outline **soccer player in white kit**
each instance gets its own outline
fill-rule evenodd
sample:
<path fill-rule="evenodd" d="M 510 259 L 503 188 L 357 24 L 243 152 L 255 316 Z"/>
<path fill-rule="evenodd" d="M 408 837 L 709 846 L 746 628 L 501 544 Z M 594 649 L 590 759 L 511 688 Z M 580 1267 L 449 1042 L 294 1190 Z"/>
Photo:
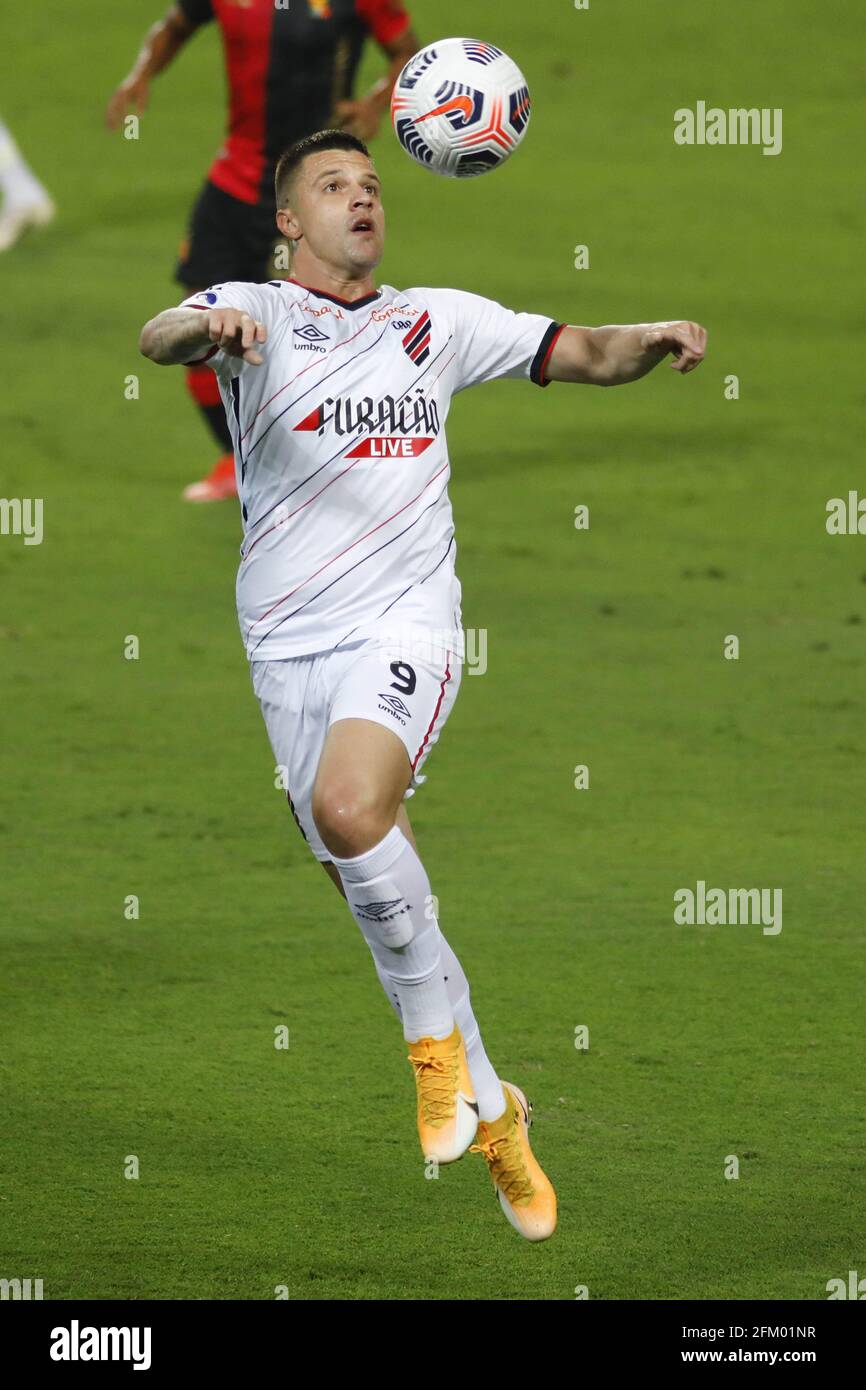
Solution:
<path fill-rule="evenodd" d="M 323 131 L 299 141 L 283 155 L 276 170 L 276 226 L 293 244 L 292 278 L 263 284 L 229 283 L 213 287 L 158 315 L 141 330 L 140 351 L 162 365 L 208 361 L 217 376 L 233 440 L 244 533 L 237 587 L 239 621 L 256 691 L 295 819 L 312 851 L 344 896 L 373 956 L 382 986 L 401 1020 L 416 1080 L 418 1132 L 424 1157 L 452 1163 L 470 1148 L 483 1154 L 506 1217 L 529 1241 L 546 1239 L 556 1226 L 556 1194 L 528 1144 L 529 1105 L 520 1087 L 499 1078 L 484 1049 L 464 972 L 437 924 L 434 898 L 404 809 L 457 697 L 464 655 L 445 427 L 451 396 L 467 387 L 502 377 L 612 385 L 636 380 L 672 352 L 674 369 L 688 373 L 703 359 L 706 334 L 698 324 L 681 321 L 590 329 L 571 326 L 455 289 L 376 287 L 372 276 L 383 255 L 384 219 L 380 181 L 363 142 L 342 131 Z"/>

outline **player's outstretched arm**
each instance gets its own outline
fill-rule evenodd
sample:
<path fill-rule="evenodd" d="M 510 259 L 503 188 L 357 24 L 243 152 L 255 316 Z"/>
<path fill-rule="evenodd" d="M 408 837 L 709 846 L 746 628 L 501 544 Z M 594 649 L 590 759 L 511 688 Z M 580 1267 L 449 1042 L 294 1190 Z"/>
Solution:
<path fill-rule="evenodd" d="M 379 44 L 389 60 L 389 71 L 359 100 L 343 100 L 337 103 L 332 121 L 337 127 L 346 129 L 366 141 L 376 136 L 382 115 L 389 106 L 394 85 L 404 66 L 421 47 L 418 37 L 410 25 L 398 38 Z"/>
<path fill-rule="evenodd" d="M 672 368 L 684 375 L 702 363 L 708 335 L 702 325 L 689 321 L 666 321 L 639 325 L 612 325 L 590 328 L 567 325 L 559 335 L 545 369 L 545 379 L 605 386 L 625 384 L 643 377 L 669 354 L 673 355 Z"/>
<path fill-rule="evenodd" d="M 110 129 L 116 129 L 124 117 L 132 109 L 139 115 L 147 108 L 150 80 L 170 63 L 198 26 L 187 18 L 178 5 L 174 5 L 163 19 L 154 24 L 146 35 L 133 68 L 110 97 L 105 114 L 106 123 Z"/>
<path fill-rule="evenodd" d="M 267 341 L 266 325 L 240 309 L 226 308 L 207 310 L 191 308 L 172 308 L 162 312 L 146 324 L 140 332 L 139 346 L 141 353 L 159 365 L 185 365 L 215 346 L 228 355 L 240 358 L 253 365 L 262 365 L 263 359 L 256 346 Z"/>

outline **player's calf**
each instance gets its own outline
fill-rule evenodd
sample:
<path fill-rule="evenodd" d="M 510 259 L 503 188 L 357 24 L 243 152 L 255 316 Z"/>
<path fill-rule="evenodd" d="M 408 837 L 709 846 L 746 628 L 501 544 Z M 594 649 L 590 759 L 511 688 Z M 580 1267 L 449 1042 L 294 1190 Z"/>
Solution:
<path fill-rule="evenodd" d="M 357 856 L 333 855 L 333 862 L 340 874 L 348 904 L 380 970 L 380 975 L 396 998 L 415 1075 L 419 1137 L 424 1154 L 446 1164 L 460 1157 L 475 1137 L 478 1113 L 462 1037 L 456 1024 L 444 976 L 438 925 L 432 906 L 429 880 L 417 854 L 398 826 L 393 824 L 381 841 Z"/>

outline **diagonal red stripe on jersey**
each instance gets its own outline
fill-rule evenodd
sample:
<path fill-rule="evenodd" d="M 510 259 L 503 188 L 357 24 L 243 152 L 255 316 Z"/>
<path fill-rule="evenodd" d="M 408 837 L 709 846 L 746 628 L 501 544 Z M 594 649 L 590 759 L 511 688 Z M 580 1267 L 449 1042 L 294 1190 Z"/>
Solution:
<path fill-rule="evenodd" d="M 279 395 L 296 381 L 322 362 L 323 358 L 318 358 L 297 372 L 257 409 L 251 423 L 243 435 L 241 440 L 242 444 L 254 427 L 257 419 L 264 411 Z M 325 357 L 347 346 L 363 333 L 373 320 L 372 313 L 370 318 L 353 334 L 346 340 L 336 343 L 330 348 L 325 351 Z M 302 301 L 297 300 L 289 307 L 293 307 Z"/>
<path fill-rule="evenodd" d="M 305 417 L 292 428 L 297 431 L 312 431 L 317 430 L 322 426 L 323 410 L 322 405 L 318 405 Z"/>
<path fill-rule="evenodd" d="M 414 502 L 418 501 L 423 494 L 439 476 L 449 468 L 449 463 L 446 459 L 445 464 L 432 475 L 416 495 L 409 499 L 406 503 L 335 554 L 271 605 L 268 609 L 250 624 L 247 630 L 248 641 L 253 631 L 279 607 L 336 561 L 380 530 L 386 525 L 407 510 Z"/>

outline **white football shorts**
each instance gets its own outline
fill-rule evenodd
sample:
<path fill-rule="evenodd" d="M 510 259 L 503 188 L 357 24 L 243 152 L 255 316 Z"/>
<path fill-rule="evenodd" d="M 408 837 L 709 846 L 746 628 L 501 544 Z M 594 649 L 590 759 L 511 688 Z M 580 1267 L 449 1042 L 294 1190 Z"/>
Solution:
<path fill-rule="evenodd" d="M 366 718 L 392 730 L 404 742 L 413 773 L 405 795 L 407 799 L 427 778 L 419 774 L 453 707 L 462 677 L 462 656 L 420 636 L 417 640 L 373 637 L 336 650 L 283 659 L 251 662 L 252 683 L 263 713 L 276 763 L 283 777 L 290 808 L 303 835 L 317 859 L 327 862 L 331 857 L 316 828 L 311 812 L 312 795 L 319 762 L 329 726 L 341 718 Z"/>

